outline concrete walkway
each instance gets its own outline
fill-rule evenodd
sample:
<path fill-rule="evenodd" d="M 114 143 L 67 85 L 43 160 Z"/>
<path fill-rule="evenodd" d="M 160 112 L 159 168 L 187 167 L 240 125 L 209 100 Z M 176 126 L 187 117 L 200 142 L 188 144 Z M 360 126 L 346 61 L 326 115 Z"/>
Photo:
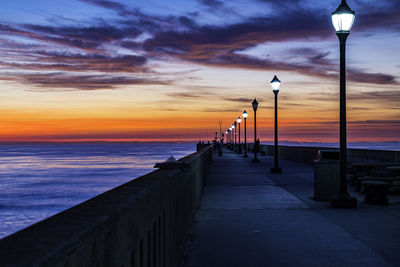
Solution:
<path fill-rule="evenodd" d="M 284 174 L 270 174 L 269 169 L 272 165 L 272 158 L 263 156 L 260 163 L 251 163 L 251 157 L 246 159 L 225 149 L 222 157 L 215 157 L 203 192 L 201 206 L 197 212 L 187 247 L 183 266 L 197 266 L 206 267 L 211 266 L 331 266 L 400 266 L 400 204 L 396 203 L 386 207 L 373 206 L 363 203 L 361 195 L 355 195 L 361 199 L 360 208 L 349 210 L 330 209 L 329 202 L 318 202 L 311 199 L 313 192 L 313 166 L 287 161 L 280 161 Z"/>

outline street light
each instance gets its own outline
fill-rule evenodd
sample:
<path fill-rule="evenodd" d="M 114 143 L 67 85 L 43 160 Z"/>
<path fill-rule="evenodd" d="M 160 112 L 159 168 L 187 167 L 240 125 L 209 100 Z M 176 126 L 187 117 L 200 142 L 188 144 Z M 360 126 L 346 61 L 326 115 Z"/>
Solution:
<path fill-rule="evenodd" d="M 258 103 L 256 99 L 254 99 L 252 103 L 252 105 L 254 113 L 254 157 L 252 161 L 253 162 L 259 162 L 259 160 L 257 158 L 257 143 L 256 134 L 257 136 L 256 127 L 256 112 L 258 107 Z"/>
<path fill-rule="evenodd" d="M 357 202 L 356 198 L 351 197 L 347 190 L 347 145 L 346 122 L 346 78 L 345 57 L 346 41 L 355 18 L 355 12 L 350 9 L 345 0 L 343 0 L 339 6 L 332 14 L 332 22 L 340 43 L 340 190 L 339 195 L 332 198 L 331 206 L 335 208 L 357 208 Z"/>
<path fill-rule="evenodd" d="M 271 82 L 271 86 L 273 90 L 273 92 L 275 96 L 275 139 L 274 158 L 274 167 L 270 169 L 270 172 L 273 173 L 281 173 L 283 169 L 279 168 L 278 159 L 278 128 L 277 119 L 278 107 L 277 109 L 278 104 L 277 100 L 280 86 L 281 82 L 277 77 L 276 75 L 275 75 Z"/>
<path fill-rule="evenodd" d="M 241 142 L 240 137 L 240 131 L 241 133 L 240 126 L 242 121 L 240 116 L 239 116 L 236 121 L 237 121 L 238 125 L 238 147 L 239 145 L 237 153 L 240 154 L 242 154 Z"/>
<path fill-rule="evenodd" d="M 234 128 L 234 149 L 235 153 L 237 149 L 236 145 L 237 147 L 237 129 L 236 125 L 237 127 L 237 123 L 235 120 L 233 124 Z"/>
<path fill-rule="evenodd" d="M 244 143 L 245 141 L 244 146 L 244 153 L 243 157 L 247 158 L 248 157 L 247 152 L 247 127 L 246 123 L 248 115 L 248 114 L 245 109 L 242 115 L 244 119 Z"/>
<path fill-rule="evenodd" d="M 231 150 L 232 144 L 232 126 L 230 126 L 229 129 L 229 134 L 230 138 L 228 139 L 230 139 L 230 143 L 229 147 Z"/>
<path fill-rule="evenodd" d="M 229 148 L 229 127 L 226 131 L 226 147 Z"/>
<path fill-rule="evenodd" d="M 230 144 L 231 142 L 230 148 L 232 151 L 233 147 L 233 129 L 231 125 L 230 130 L 230 142 L 231 140 Z"/>

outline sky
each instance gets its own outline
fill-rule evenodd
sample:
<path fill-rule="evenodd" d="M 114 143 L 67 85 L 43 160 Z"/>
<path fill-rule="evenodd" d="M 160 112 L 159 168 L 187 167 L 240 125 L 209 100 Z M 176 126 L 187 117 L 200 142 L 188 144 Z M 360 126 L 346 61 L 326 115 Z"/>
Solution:
<path fill-rule="evenodd" d="M 251 103 L 255 97 L 259 103 L 257 117 L 258 137 L 263 141 L 273 140 L 274 96 L 269 83 L 276 74 L 282 83 L 279 94 L 279 139 L 291 141 L 337 142 L 339 137 L 339 43 L 331 22 L 331 13 L 340 5 L 340 0 L 237 0 L 233 1 L 211 0 L 24 0 L 0 0 L 0 141 L 192 141 L 212 139 L 222 120 L 222 130 L 226 130 L 245 109 L 248 113 L 248 137 L 252 139 L 253 115 Z M 347 114 L 349 142 L 367 142 L 400 141 L 400 2 L 396 0 L 347 0 L 348 5 L 356 12 L 355 22 L 347 41 Z"/>

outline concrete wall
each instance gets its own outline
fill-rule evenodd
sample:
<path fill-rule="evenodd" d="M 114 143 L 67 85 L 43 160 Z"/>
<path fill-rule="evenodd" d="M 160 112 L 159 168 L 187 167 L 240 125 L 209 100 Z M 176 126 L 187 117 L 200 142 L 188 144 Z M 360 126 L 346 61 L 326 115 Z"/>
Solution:
<path fill-rule="evenodd" d="M 211 149 L 207 147 L 200 151 L 181 159 L 191 167 L 184 169 L 159 169 L 118 187 L 18 232 L 10 236 L 0 240 L 0 266 L 116 266 L 120 267 L 137 266 L 178 266 L 184 251 L 185 239 L 190 230 L 193 212 L 198 206 L 205 177 L 212 158 Z"/>

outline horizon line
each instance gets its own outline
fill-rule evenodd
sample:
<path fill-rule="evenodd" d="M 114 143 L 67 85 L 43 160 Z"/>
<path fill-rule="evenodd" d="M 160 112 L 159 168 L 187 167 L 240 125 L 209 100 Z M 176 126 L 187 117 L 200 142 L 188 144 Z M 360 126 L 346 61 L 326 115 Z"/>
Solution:
<path fill-rule="evenodd" d="M 76 143 L 189 143 L 208 142 L 208 141 L 212 142 L 214 139 L 209 140 L 49 140 L 45 141 L 31 140 L 26 140 L 4 141 L 0 141 L 0 145 L 23 144 L 54 144 L 67 143 L 71 144 Z M 282 140 L 278 143 L 311 143 L 316 144 L 320 143 L 321 144 L 339 144 L 339 142 L 334 142 L 312 141 L 300 141 Z M 361 141 L 347 142 L 348 144 L 373 143 L 400 143 L 400 141 L 395 140 L 387 141 Z M 261 143 L 270 142 L 274 142 L 274 140 L 262 140 Z M 253 143 L 251 142 L 247 142 L 248 144 Z M 241 143 L 244 144 L 244 142 Z"/>

